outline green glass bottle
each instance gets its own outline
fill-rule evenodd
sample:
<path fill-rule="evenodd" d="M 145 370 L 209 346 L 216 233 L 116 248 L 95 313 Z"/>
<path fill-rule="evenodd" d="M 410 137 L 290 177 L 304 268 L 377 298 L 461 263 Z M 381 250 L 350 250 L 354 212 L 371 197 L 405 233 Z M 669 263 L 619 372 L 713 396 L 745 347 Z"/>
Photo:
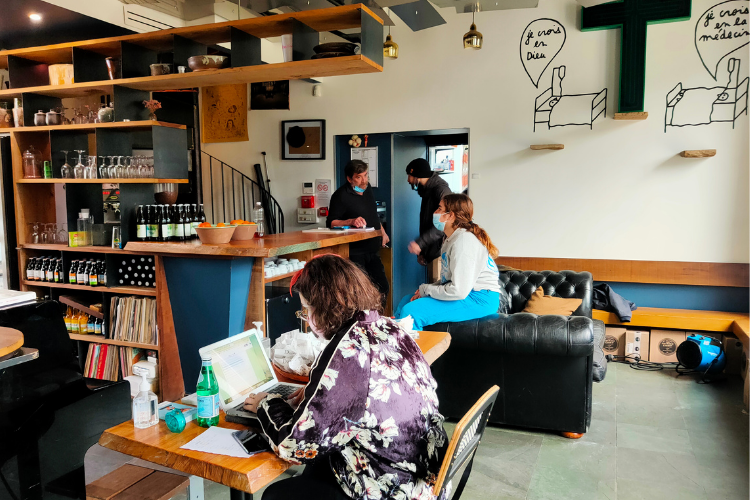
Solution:
<path fill-rule="evenodd" d="M 202 365 L 197 384 L 197 401 L 198 405 L 196 422 L 200 427 L 208 427 L 218 425 L 220 404 L 219 395 L 219 386 L 213 370 L 211 357 L 204 355 L 202 358 Z"/>

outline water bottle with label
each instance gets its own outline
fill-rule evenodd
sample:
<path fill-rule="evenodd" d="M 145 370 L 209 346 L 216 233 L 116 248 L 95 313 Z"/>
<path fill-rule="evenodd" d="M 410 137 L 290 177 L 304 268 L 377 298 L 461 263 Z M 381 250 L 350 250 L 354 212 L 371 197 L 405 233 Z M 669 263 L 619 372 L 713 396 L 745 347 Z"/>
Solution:
<path fill-rule="evenodd" d="M 203 355 L 201 368 L 196 389 L 197 389 L 197 414 L 196 421 L 199 426 L 204 427 L 208 427 L 218 425 L 220 404 L 219 395 L 219 386 L 213 369 L 211 356 Z"/>
<path fill-rule="evenodd" d="M 252 212 L 252 222 L 255 222 L 257 224 L 255 236 L 258 237 L 263 237 L 265 228 L 264 227 L 265 224 L 264 219 L 264 211 L 261 202 L 256 202 L 255 207 Z"/>

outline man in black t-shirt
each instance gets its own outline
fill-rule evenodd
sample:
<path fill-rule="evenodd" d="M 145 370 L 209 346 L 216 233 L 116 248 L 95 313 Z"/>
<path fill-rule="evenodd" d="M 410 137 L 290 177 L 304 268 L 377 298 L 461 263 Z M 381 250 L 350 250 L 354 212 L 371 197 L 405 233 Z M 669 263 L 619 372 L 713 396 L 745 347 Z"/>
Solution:
<path fill-rule="evenodd" d="M 360 160 L 350 160 L 345 167 L 345 173 L 347 182 L 334 192 L 330 199 L 328 216 L 326 224 L 328 228 L 344 226 L 349 226 L 358 228 L 371 227 L 380 232 L 380 237 L 349 243 L 349 258 L 363 269 L 385 298 L 389 290 L 389 286 L 378 250 L 388 244 L 389 238 L 381 224 L 378 215 L 372 188 L 369 184 L 368 171 L 368 165 Z"/>

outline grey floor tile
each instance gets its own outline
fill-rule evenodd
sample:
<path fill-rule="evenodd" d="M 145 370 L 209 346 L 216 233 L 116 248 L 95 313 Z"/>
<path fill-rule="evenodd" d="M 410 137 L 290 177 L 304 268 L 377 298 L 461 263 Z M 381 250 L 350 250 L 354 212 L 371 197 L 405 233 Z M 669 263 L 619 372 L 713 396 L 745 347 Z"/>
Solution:
<path fill-rule="evenodd" d="M 497 461 L 478 456 L 475 459 L 469 480 L 462 498 L 491 499 L 522 499 L 526 498 L 534 469 L 534 465 L 526 465 L 519 463 Z"/>
<path fill-rule="evenodd" d="M 695 457 L 689 454 L 666 453 L 617 447 L 617 474 L 618 482 L 623 479 L 641 482 L 649 484 L 660 483 L 667 487 L 671 486 L 703 490 L 698 480 L 699 466 Z"/>
<path fill-rule="evenodd" d="M 538 466 L 535 470 L 526 500 L 614 500 L 616 496 L 616 484 L 612 484 L 598 476 L 575 470 L 544 467 Z"/>
<path fill-rule="evenodd" d="M 738 436 L 723 432 L 715 428 L 711 428 L 700 430 L 688 430 L 692 448 L 695 456 L 701 466 L 707 466 L 711 467 L 716 462 L 732 461 L 742 465 L 747 469 L 749 461 L 748 456 L 748 440 L 746 436 Z"/>
<path fill-rule="evenodd" d="M 544 435 L 545 441 L 550 440 L 560 441 L 568 443 L 576 443 L 583 442 L 592 443 L 609 446 L 615 446 L 617 441 L 616 422 L 614 420 L 602 420 L 597 417 L 597 413 L 595 412 L 588 431 L 579 440 L 572 440 L 556 433 L 548 433 Z"/>
<path fill-rule="evenodd" d="M 131 461 L 132 457 L 103 447 L 95 443 L 87 452 L 84 459 L 84 468 L 86 485 L 110 473 Z"/>
<path fill-rule="evenodd" d="M 624 423 L 640 425 L 647 425 L 666 428 L 677 429 L 685 429 L 685 424 L 680 407 L 673 404 L 657 401 L 635 401 L 631 399 L 622 399 L 618 395 L 616 413 L 618 423 Z"/>
<path fill-rule="evenodd" d="M 708 500 L 706 493 L 702 487 L 691 485 L 686 486 L 676 485 L 665 485 L 659 482 L 646 482 L 635 480 L 630 480 L 618 479 L 617 500 Z M 716 500 L 722 497 L 715 497 Z"/>
<path fill-rule="evenodd" d="M 571 442 L 566 442 L 550 439 L 543 442 L 536 466 L 550 469 L 572 471 L 586 474 L 591 477 L 595 477 L 614 488 L 616 477 L 616 447 L 579 441 Z"/>
<path fill-rule="evenodd" d="M 655 427 L 623 423 L 617 423 L 617 446 L 621 448 L 628 448 L 658 452 L 673 453 L 681 453 L 692 454 L 692 448 L 687 430 Z"/>

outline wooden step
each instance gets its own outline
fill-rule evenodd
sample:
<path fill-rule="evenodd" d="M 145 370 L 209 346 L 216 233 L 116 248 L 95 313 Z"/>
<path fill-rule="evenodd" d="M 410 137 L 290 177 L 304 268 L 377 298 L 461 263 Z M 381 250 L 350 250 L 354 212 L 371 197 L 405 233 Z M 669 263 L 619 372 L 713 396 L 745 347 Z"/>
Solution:
<path fill-rule="evenodd" d="M 141 467 L 127 464 L 86 486 L 86 500 L 167 500 L 188 487 L 189 483 L 189 477 Z"/>

